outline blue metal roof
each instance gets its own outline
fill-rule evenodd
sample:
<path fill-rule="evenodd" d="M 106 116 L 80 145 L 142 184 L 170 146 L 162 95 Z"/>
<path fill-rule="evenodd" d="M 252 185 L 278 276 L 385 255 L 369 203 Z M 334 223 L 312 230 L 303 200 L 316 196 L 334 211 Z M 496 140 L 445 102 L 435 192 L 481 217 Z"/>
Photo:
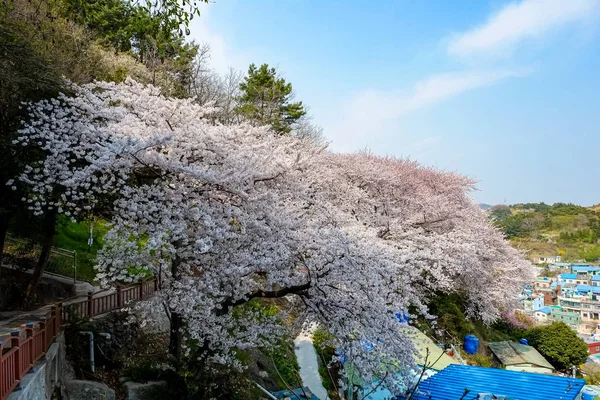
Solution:
<path fill-rule="evenodd" d="M 587 265 L 583 266 L 575 266 L 575 265 L 571 267 L 571 270 L 575 272 L 583 272 L 600 271 L 600 267 L 590 266 Z"/>
<path fill-rule="evenodd" d="M 585 380 L 549 375 L 463 365 L 453 364 L 431 377 L 421 382 L 413 400 L 476 400 L 479 393 L 488 393 L 507 396 L 511 400 L 574 400 L 585 384 Z M 465 389 L 470 390 L 464 397 Z"/>
<path fill-rule="evenodd" d="M 600 294 L 600 286 L 581 285 L 577 285 L 576 288 L 577 292 L 583 292 L 588 293 L 586 292 L 591 292 L 595 294 Z"/>
<path fill-rule="evenodd" d="M 561 279 L 576 279 L 577 275 L 578 274 L 573 273 L 571 274 L 567 274 L 565 273 L 560 275 Z"/>
<path fill-rule="evenodd" d="M 594 281 L 600 281 L 600 275 L 596 275 L 592 276 L 591 280 Z"/>
<path fill-rule="evenodd" d="M 312 393 L 307 387 L 303 388 L 298 388 L 291 390 L 293 391 L 288 390 L 284 390 L 276 392 L 271 392 L 276 398 L 280 399 L 289 398 L 298 399 L 321 400 L 317 396 Z"/>
<path fill-rule="evenodd" d="M 547 314 L 551 314 L 551 310 L 550 307 L 543 307 L 536 311 L 539 311 Z"/>

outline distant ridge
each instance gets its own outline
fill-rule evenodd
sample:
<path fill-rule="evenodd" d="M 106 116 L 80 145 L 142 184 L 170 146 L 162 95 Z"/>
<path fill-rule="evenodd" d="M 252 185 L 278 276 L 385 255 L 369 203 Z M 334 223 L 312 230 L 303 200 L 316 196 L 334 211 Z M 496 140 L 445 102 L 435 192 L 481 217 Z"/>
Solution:
<path fill-rule="evenodd" d="M 491 209 L 493 206 L 489 204 L 484 203 L 480 203 L 479 206 L 481 209 L 486 210 Z"/>

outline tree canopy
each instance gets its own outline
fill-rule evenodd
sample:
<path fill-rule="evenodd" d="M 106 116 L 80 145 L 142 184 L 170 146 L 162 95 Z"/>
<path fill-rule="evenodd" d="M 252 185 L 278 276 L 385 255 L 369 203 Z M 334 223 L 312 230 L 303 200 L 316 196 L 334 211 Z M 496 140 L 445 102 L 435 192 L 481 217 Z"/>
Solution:
<path fill-rule="evenodd" d="M 534 327 L 525 333 L 530 345 L 534 346 L 556 369 L 563 371 L 569 370 L 573 366 L 578 366 L 586 361 L 588 354 L 588 348 L 585 342 L 577 336 L 576 332 L 563 322 L 554 322 L 550 325 Z"/>
<path fill-rule="evenodd" d="M 278 134 L 286 134 L 291 132 L 293 124 L 307 113 L 302 102 L 292 102 L 293 96 L 292 85 L 277 75 L 276 69 L 265 64 L 257 68 L 255 64 L 251 64 L 248 70 L 248 74 L 240 84 L 241 93 L 237 112 L 245 118 L 257 125 L 270 125 Z"/>
<path fill-rule="evenodd" d="M 517 297 L 523 284 L 534 278 L 533 270 L 488 222 L 485 215 L 468 196 L 474 182 L 460 175 L 433 170 L 407 160 L 377 157 L 368 153 L 341 155 L 325 151 L 308 141 L 261 126 L 213 124 L 207 116 L 213 111 L 188 99 L 165 98 L 157 88 L 128 80 L 120 84 L 98 82 L 82 86 L 72 85 L 70 94 L 32 104 L 28 107 L 33 119 L 20 131 L 19 146 L 39 148 L 46 157 L 29 165 L 13 184 L 29 188 L 27 201 L 32 212 L 44 214 L 52 210 L 76 218 L 96 208 L 100 200 L 112 196 L 111 230 L 107 234 L 98 261 L 98 278 L 106 285 L 134 280 L 149 273 L 161 278 L 161 297 L 173 320 L 180 320 L 187 345 L 193 344 L 206 362 L 236 364 L 235 349 L 269 344 L 283 332 L 274 315 L 250 314 L 243 319 L 235 318 L 234 310 L 254 298 L 272 298 L 292 295 L 302 319 L 317 321 L 332 334 L 340 351 L 353 359 L 362 376 L 368 379 L 378 374 L 382 362 L 391 361 L 405 369 L 414 366 L 413 346 L 395 315 L 409 312 L 428 316 L 427 301 L 434 292 L 444 291 L 464 293 L 468 314 L 490 322 Z M 368 352 L 362 344 L 375 341 L 375 349 Z"/>

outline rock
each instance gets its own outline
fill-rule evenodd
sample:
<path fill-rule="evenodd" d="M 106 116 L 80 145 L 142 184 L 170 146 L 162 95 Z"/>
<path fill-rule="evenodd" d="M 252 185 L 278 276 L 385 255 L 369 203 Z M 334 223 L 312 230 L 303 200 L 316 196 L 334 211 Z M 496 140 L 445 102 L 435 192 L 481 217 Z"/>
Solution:
<path fill-rule="evenodd" d="M 159 400 L 168 398 L 168 386 L 166 381 L 152 381 L 147 383 L 127 382 L 124 385 L 127 397 L 126 398 L 130 400 Z"/>
<path fill-rule="evenodd" d="M 81 380 L 72 380 L 65 383 L 66 395 L 68 400 L 116 400 L 115 392 L 106 385 L 98 382 Z"/>

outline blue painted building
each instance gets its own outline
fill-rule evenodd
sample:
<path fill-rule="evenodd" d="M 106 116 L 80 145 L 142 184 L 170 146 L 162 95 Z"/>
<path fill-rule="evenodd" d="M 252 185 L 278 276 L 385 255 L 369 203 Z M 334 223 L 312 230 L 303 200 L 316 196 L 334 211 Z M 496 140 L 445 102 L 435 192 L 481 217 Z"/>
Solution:
<path fill-rule="evenodd" d="M 596 275 L 600 275 L 600 267 L 587 265 L 572 265 L 571 268 L 572 273 L 589 275 L 591 276 Z"/>
<path fill-rule="evenodd" d="M 529 400 L 575 400 L 585 384 L 584 380 L 557 376 L 462 365 L 451 365 L 440 372 L 421 382 L 413 398 L 415 400 L 477 400 L 486 399 Z"/>

